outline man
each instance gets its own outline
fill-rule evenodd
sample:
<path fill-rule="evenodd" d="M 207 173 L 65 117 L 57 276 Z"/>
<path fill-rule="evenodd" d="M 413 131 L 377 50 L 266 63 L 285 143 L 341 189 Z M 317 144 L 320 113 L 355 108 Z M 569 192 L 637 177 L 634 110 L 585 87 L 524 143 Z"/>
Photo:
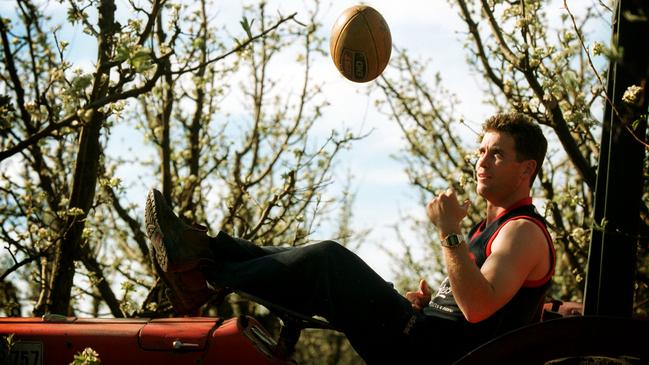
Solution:
<path fill-rule="evenodd" d="M 205 229 L 186 225 L 171 211 L 158 191 L 153 190 L 147 199 L 146 214 L 147 231 L 155 253 L 155 263 L 161 276 L 170 288 L 170 300 L 179 312 L 189 313 L 201 306 L 210 295 L 204 279 L 217 287 L 243 291 L 305 314 L 323 316 L 346 335 L 358 353 L 370 364 L 432 357 L 435 363 L 451 363 L 473 348 L 502 333 L 539 320 L 546 292 L 551 282 L 555 262 L 551 238 L 541 217 L 532 204 L 530 189 L 545 156 L 547 143 L 539 127 L 520 114 L 498 114 L 488 119 L 483 126 L 483 136 L 476 165 L 477 193 L 488 201 L 485 219 L 470 230 L 466 241 L 462 236 L 460 221 L 466 216 L 468 205 L 459 203 L 454 192 L 450 189 L 431 200 L 426 208 L 429 219 L 437 227 L 448 274 L 434 298 L 426 282 L 422 280 L 418 291 L 401 295 L 354 254 L 331 240 L 296 248 L 260 247 L 220 231 L 216 237 L 208 237 Z"/>

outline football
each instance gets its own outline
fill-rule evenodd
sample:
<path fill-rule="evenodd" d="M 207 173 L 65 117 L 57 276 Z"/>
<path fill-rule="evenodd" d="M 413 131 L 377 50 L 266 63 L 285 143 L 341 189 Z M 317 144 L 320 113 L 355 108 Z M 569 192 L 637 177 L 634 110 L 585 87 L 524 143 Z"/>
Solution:
<path fill-rule="evenodd" d="M 344 77 L 354 82 L 362 83 L 371 81 L 378 77 L 384 70 L 390 60 L 392 43 L 390 30 L 383 16 L 375 9 L 366 5 L 356 5 L 345 9 L 337 19 L 331 31 L 330 46 L 330 55 L 336 67 Z"/>

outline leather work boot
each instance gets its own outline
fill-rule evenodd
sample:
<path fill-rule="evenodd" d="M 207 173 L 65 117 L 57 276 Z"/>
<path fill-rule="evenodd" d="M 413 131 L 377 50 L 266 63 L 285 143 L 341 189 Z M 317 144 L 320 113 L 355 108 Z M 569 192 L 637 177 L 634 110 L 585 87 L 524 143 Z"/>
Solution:
<path fill-rule="evenodd" d="M 188 314 L 195 315 L 200 307 L 217 292 L 209 288 L 202 270 L 207 266 L 211 266 L 215 264 L 209 249 L 209 239 L 205 228 L 195 228 L 184 223 L 177 217 L 166 203 L 163 196 L 158 190 L 152 189 L 147 196 L 145 211 L 146 231 L 152 247 L 153 263 L 156 271 L 168 288 L 166 293 L 175 310 L 180 314 Z"/>
<path fill-rule="evenodd" d="M 158 264 L 156 259 L 153 259 L 153 264 L 158 275 L 167 287 L 165 294 L 176 312 L 181 315 L 199 315 L 199 308 L 214 296 L 220 294 L 220 291 L 208 287 L 204 274 L 198 267 L 184 272 L 164 272 Z"/>
<path fill-rule="evenodd" d="M 151 189 L 148 194 L 145 209 L 145 220 L 147 234 L 155 250 L 155 257 L 163 272 L 181 272 L 196 268 L 202 265 L 214 264 L 212 253 L 209 249 L 209 238 L 205 227 L 198 228 L 187 224 L 178 218 L 167 204 L 161 192 L 155 189 Z"/>

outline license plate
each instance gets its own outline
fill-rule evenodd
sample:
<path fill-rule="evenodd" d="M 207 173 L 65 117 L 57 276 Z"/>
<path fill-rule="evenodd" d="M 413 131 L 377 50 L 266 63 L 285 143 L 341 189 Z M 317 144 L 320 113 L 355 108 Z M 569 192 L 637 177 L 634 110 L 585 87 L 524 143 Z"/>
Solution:
<path fill-rule="evenodd" d="M 21 341 L 16 341 L 13 345 L 11 350 L 9 353 L 7 358 L 0 362 L 3 365 L 42 365 L 42 358 L 43 346 L 41 342 Z"/>

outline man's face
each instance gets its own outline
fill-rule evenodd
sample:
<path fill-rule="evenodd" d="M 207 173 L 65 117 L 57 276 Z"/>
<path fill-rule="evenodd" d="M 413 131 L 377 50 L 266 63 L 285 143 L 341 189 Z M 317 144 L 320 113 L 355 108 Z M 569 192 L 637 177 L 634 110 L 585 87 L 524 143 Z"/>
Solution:
<path fill-rule="evenodd" d="M 493 131 L 487 131 L 481 142 L 478 153 L 478 158 L 475 169 L 477 185 L 477 192 L 482 196 L 488 200 L 495 203 L 501 201 L 521 189 L 521 184 L 528 184 L 528 179 L 525 178 L 529 165 L 529 161 L 518 162 L 515 149 L 515 141 L 508 133 Z"/>

